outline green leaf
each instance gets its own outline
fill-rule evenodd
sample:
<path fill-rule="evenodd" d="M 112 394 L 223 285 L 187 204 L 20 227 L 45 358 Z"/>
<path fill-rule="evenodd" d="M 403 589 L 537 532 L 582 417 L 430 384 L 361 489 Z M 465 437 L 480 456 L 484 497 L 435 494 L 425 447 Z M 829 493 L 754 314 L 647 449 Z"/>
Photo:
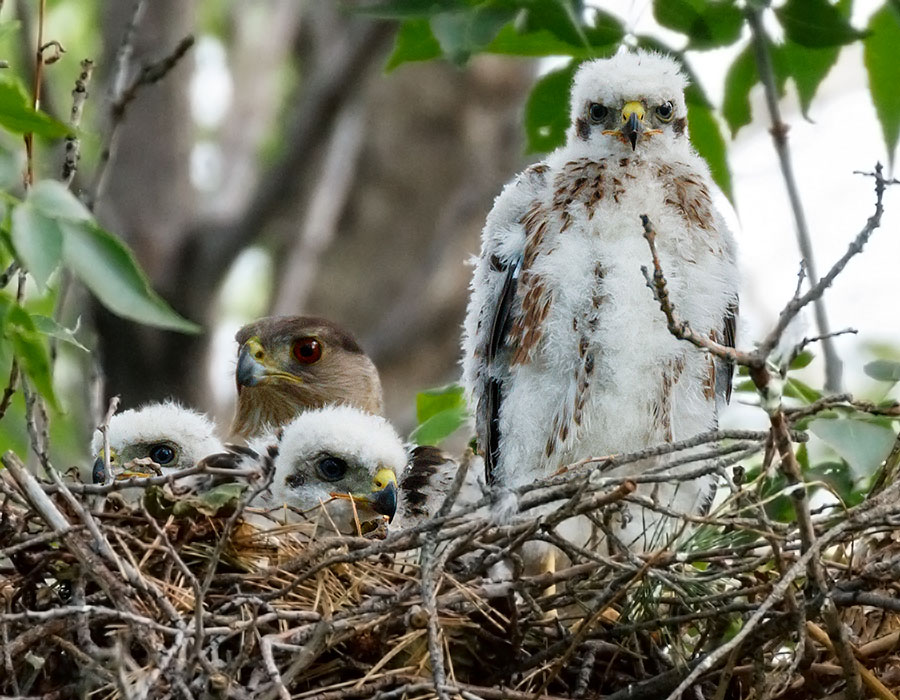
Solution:
<path fill-rule="evenodd" d="M 0 72 L 0 126 L 12 132 L 20 134 L 31 133 L 51 139 L 64 136 L 70 131 L 69 127 L 44 113 L 31 107 L 31 103 L 24 90 L 17 80 L 13 76 Z"/>
<path fill-rule="evenodd" d="M 468 419 L 467 409 L 463 406 L 452 408 L 438 412 L 422 423 L 412 432 L 409 438 L 410 442 L 421 445 L 437 445 L 465 424 Z"/>
<path fill-rule="evenodd" d="M 60 220 L 63 233 L 63 260 L 72 271 L 91 291 L 103 305 L 118 315 L 146 324 L 187 333 L 196 333 L 200 331 L 200 327 L 178 315 L 155 293 L 127 247 L 119 239 L 88 221 L 77 222 Z"/>
<path fill-rule="evenodd" d="M 810 404 L 822 397 L 822 393 L 818 391 L 801 381 L 793 377 L 788 377 L 785 382 L 784 389 L 784 395 L 802 400 L 807 404 Z"/>
<path fill-rule="evenodd" d="M 430 25 L 427 19 L 412 19 L 404 22 L 400 25 L 395 40 L 394 47 L 385 67 L 386 72 L 390 72 L 403 63 L 418 61 L 425 61 L 440 57 L 442 54 L 441 47 L 431 30 Z"/>
<path fill-rule="evenodd" d="M 788 39 L 808 48 L 819 48 L 843 45 L 864 37 L 866 35 L 853 28 L 841 11 L 827 0 L 789 0 L 781 7 L 776 9 L 775 13 L 783 27 Z"/>
<path fill-rule="evenodd" d="M 526 153 L 547 152 L 565 143 L 565 134 L 569 124 L 569 93 L 574 73 L 579 63 L 573 60 L 567 67 L 548 73 L 539 80 L 529 96 L 525 110 L 525 125 L 527 140 Z"/>
<path fill-rule="evenodd" d="M 589 42 L 578 16 L 581 11 L 581 3 L 574 0 L 540 0 L 536 2 L 532 0 L 520 4 L 528 8 L 526 23 L 527 29 L 545 29 L 559 39 L 574 46 L 589 47 Z"/>
<path fill-rule="evenodd" d="M 822 48 L 809 48 L 787 39 L 784 44 L 772 48 L 773 61 L 779 73 L 794 80 L 800 101 L 802 114 L 806 119 L 810 119 L 808 112 L 813 98 L 822 82 L 836 63 L 841 49 L 837 46 Z M 844 18 L 849 18 L 852 7 L 852 0 L 840 0 L 835 6 Z"/>
<path fill-rule="evenodd" d="M 796 453 L 796 458 L 801 468 L 804 472 L 809 469 L 810 465 L 807 446 L 805 442 L 797 448 Z"/>
<path fill-rule="evenodd" d="M 24 266 L 33 276 L 40 290 L 44 288 L 49 277 L 59 265 L 62 255 L 62 235 L 58 222 L 35 208 L 31 202 L 26 201 L 13 209 L 12 217 L 11 236 L 17 256 Z"/>
<path fill-rule="evenodd" d="M 791 370 L 795 370 L 804 368 L 810 364 L 814 358 L 814 354 L 807 350 L 803 350 L 791 361 L 789 368 Z"/>
<path fill-rule="evenodd" d="M 181 497 L 174 497 L 161 486 L 148 486 L 144 495 L 144 504 L 152 515 L 159 519 L 164 519 L 172 515 L 179 517 L 193 517 L 199 515 L 224 517 L 233 513 L 238 504 L 246 485 L 241 483 L 226 483 L 199 494 L 191 493 Z"/>
<path fill-rule="evenodd" d="M 32 314 L 31 317 L 35 327 L 39 332 L 47 336 L 50 336 L 67 343 L 85 352 L 89 352 L 88 348 L 86 347 L 75 337 L 78 327 L 71 329 L 66 328 L 50 317 L 38 314 Z"/>
<path fill-rule="evenodd" d="M 755 385 L 753 381 L 749 379 L 741 381 L 734 385 L 734 390 L 740 392 L 756 392 L 757 390 Z"/>
<path fill-rule="evenodd" d="M 73 221 L 91 221 L 93 218 L 90 212 L 74 194 L 60 182 L 53 180 L 43 180 L 34 185 L 30 192 L 26 201 L 30 203 L 37 209 L 49 217 L 57 219 L 65 219 Z"/>
<path fill-rule="evenodd" d="M 584 29 L 584 33 L 589 43 L 594 50 L 593 54 L 596 58 L 614 53 L 620 43 L 624 38 L 626 33 L 624 26 L 620 20 L 613 15 L 594 8 L 594 20 L 592 24 Z"/>
<path fill-rule="evenodd" d="M 807 472 L 807 480 L 818 480 L 828 484 L 831 488 L 842 500 L 846 505 L 855 505 L 856 498 L 854 491 L 856 480 L 850 467 L 845 461 L 831 461 L 818 464 Z"/>
<path fill-rule="evenodd" d="M 787 42 L 777 48 L 777 62 L 788 70 L 796 85 L 803 116 L 809 120 L 808 112 L 812 101 L 820 85 L 837 61 L 841 48 L 832 48 L 812 49 L 801 46 L 793 42 Z"/>
<path fill-rule="evenodd" d="M 691 84 L 685 94 L 688 111 L 689 131 L 691 141 L 697 151 L 706 161 L 710 168 L 713 178 L 728 198 L 733 201 L 731 174 L 728 165 L 726 144 L 712 110 L 708 105 L 708 101 L 697 86 Z"/>
<path fill-rule="evenodd" d="M 463 10 L 472 6 L 472 2 L 465 0 L 385 0 L 380 2 L 374 2 L 358 7 L 353 7 L 354 12 L 371 16 L 392 19 L 403 19 L 415 17 L 427 17 L 451 10 Z"/>
<path fill-rule="evenodd" d="M 712 0 L 654 0 L 653 6 L 655 19 L 663 26 L 689 36 L 690 40 L 689 49 L 706 49 L 733 44 L 739 38 L 743 21 L 743 14 L 732 2 Z"/>
<path fill-rule="evenodd" d="M 810 422 L 809 429 L 833 449 L 843 459 L 851 466 L 857 476 L 870 476 L 888 455 L 895 441 L 895 434 L 889 427 L 870 421 L 847 417 L 839 419 L 818 419 Z"/>
<path fill-rule="evenodd" d="M 464 389 L 460 384 L 454 383 L 440 387 L 429 389 L 418 393 L 416 399 L 416 414 L 418 423 L 423 423 L 439 413 L 443 411 L 461 406 L 465 409 Z"/>
<path fill-rule="evenodd" d="M 752 46 L 748 46 L 737 56 L 729 68 L 726 76 L 722 112 L 734 138 L 740 128 L 750 123 L 752 118 L 749 94 L 752 88 L 759 80 L 755 57 Z"/>
<path fill-rule="evenodd" d="M 870 92 L 887 146 L 889 163 L 893 166 L 894 158 L 900 130 L 900 62 L 898 58 L 898 47 L 900 47 L 900 16 L 889 7 L 885 6 L 871 17 L 868 27 L 870 33 L 864 43 L 864 61 L 868 74 Z"/>
<path fill-rule="evenodd" d="M 416 400 L 416 412 L 419 425 L 410 436 L 410 441 L 416 444 L 436 445 L 466 423 L 468 415 L 463 389 L 459 384 L 451 384 L 443 387 L 427 390 L 418 394 Z"/>
<path fill-rule="evenodd" d="M 878 360 L 865 364 L 864 372 L 870 377 L 879 381 L 892 383 L 900 381 L 900 362 L 887 360 Z"/>
<path fill-rule="evenodd" d="M 459 65 L 466 62 L 472 54 L 479 51 L 493 40 L 502 26 L 512 19 L 515 13 L 511 10 L 487 7 L 463 12 L 449 12 L 436 15 L 431 19 L 431 30 L 447 59 Z"/>
<path fill-rule="evenodd" d="M 550 56 L 571 56 L 581 58 L 587 58 L 593 55 L 592 49 L 582 47 L 577 47 L 565 41 L 560 40 L 548 30 L 519 31 L 513 23 L 509 23 L 502 28 L 492 42 L 484 48 L 485 52 L 494 54 L 537 57 Z"/>
<path fill-rule="evenodd" d="M 59 406 L 53 387 L 51 366 L 49 352 L 44 336 L 38 332 L 30 315 L 21 306 L 12 305 L 7 313 L 4 332 L 11 342 L 14 353 L 19 362 L 20 368 L 49 405 L 58 410 Z"/>

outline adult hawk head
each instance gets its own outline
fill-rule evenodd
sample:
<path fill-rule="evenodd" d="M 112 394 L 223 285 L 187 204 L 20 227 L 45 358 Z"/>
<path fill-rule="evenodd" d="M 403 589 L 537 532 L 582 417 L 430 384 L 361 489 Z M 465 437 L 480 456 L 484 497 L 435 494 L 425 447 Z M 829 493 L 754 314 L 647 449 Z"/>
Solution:
<path fill-rule="evenodd" d="M 246 439 L 257 436 L 289 422 L 302 411 L 334 404 L 351 405 L 376 415 L 383 412 L 382 391 L 377 369 L 349 332 L 329 320 L 313 317 L 290 316 L 263 318 L 240 329 L 235 337 L 239 345 L 236 370 L 237 404 L 231 432 Z"/>
<path fill-rule="evenodd" d="M 675 60 L 657 53 L 623 51 L 611 58 L 584 63 L 576 73 L 571 91 L 571 122 L 565 145 L 522 173 L 501 192 L 487 218 L 469 300 L 463 345 L 464 382 L 475 411 L 478 442 L 484 453 L 487 483 L 512 488 L 549 475 L 577 459 L 639 450 L 653 444 L 676 441 L 716 427 L 718 406 L 730 394 L 731 368 L 671 336 L 640 269 L 650 261 L 640 215 L 648 215 L 657 229 L 657 246 L 674 306 L 693 329 L 733 345 L 738 293 L 736 243 L 713 203 L 710 170 L 692 147 L 688 137 L 684 76 Z M 627 546 L 640 550 L 655 547 L 671 529 L 659 516 L 636 508 L 618 535 Z M 701 502 L 709 484 L 692 481 L 681 485 L 661 484 L 652 494 L 675 510 L 692 511 Z M 562 533 L 583 544 L 592 533 L 586 518 L 564 522 Z M 651 465 L 645 462 L 624 472 L 633 475 Z"/>

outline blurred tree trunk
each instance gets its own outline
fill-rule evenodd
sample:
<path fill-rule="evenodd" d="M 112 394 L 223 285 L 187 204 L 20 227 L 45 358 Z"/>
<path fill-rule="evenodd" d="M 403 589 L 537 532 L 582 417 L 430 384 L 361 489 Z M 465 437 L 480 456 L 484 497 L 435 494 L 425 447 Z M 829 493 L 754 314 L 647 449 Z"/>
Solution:
<path fill-rule="evenodd" d="M 521 164 L 521 108 L 533 77 L 531 65 L 484 56 L 464 70 L 437 63 L 409 65 L 386 77 L 381 71 L 394 27 L 339 13 L 330 2 L 307 3 L 299 13 L 293 0 L 265 0 L 266 13 L 240 4 L 230 8 L 235 23 L 227 39 L 235 102 L 217 137 L 224 161 L 221 190 L 204 201 L 191 185 L 189 167 L 195 129 L 188 106 L 188 84 L 194 59 L 189 55 L 163 82 L 142 90 L 126 115 L 98 214 L 103 224 L 130 243 L 158 291 L 180 312 L 202 324 L 214 322 L 216 291 L 237 255 L 252 243 L 268 245 L 277 262 L 273 308 L 278 313 L 319 313 L 345 324 L 359 336 L 384 373 L 389 415 L 408 418 L 414 390 L 457 377 L 458 342 L 470 270 L 462 262 L 478 249 L 478 234 L 495 195 Z M 192 337 L 144 328 L 94 309 L 108 394 L 121 394 L 126 407 L 169 396 L 209 409 L 205 388 L 207 336 Z M 194 6 L 181 0 L 149 0 L 135 42 L 132 68 L 161 57 L 193 30 Z M 110 3 L 105 16 L 106 66 L 111 66 L 132 10 L 132 3 Z M 296 63 L 299 84 L 283 106 L 272 76 L 288 60 Z M 274 130 L 280 143 L 274 161 L 264 166 L 258 154 Z"/>
<path fill-rule="evenodd" d="M 158 291 L 178 308 L 176 293 L 181 280 L 172 278 L 171 271 L 177 269 L 184 236 L 194 215 L 195 198 L 189 174 L 193 130 L 186 86 L 191 74 L 193 61 L 189 54 L 163 81 L 142 88 L 129 108 L 118 135 L 116 149 L 109 164 L 104 191 L 95 210 L 102 225 L 120 235 L 131 246 Z M 179 334 L 162 332 L 118 318 L 95 304 L 95 318 L 102 363 L 109 393 L 122 395 L 125 407 L 163 396 L 189 397 L 191 369 L 185 365 L 186 347 L 198 342 Z M 194 29 L 195 3 L 183 0 L 147 0 L 136 30 L 127 81 L 141 65 L 162 58 Z M 108 112 L 109 84 L 119 70 L 115 62 L 127 28 L 134 15 L 134 2 L 106 2 L 103 19 L 104 55 L 101 64 L 105 88 L 96 92 Z"/>

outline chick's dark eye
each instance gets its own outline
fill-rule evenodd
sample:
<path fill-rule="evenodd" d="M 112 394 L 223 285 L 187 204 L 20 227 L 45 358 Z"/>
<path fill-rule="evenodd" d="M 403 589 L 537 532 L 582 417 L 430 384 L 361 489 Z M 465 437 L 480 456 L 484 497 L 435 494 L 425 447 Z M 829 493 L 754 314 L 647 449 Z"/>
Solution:
<path fill-rule="evenodd" d="M 344 477 L 348 467 L 346 462 L 341 459 L 333 457 L 326 457 L 318 462 L 317 469 L 321 477 L 326 481 L 337 481 Z"/>
<path fill-rule="evenodd" d="M 175 458 L 176 454 L 174 449 L 170 446 L 166 444 L 152 445 L 148 452 L 148 455 L 151 460 L 157 464 L 164 465 L 171 463 Z"/>
<path fill-rule="evenodd" d="M 662 121 L 667 122 L 671 120 L 674 114 L 674 105 L 670 102 L 665 102 L 655 108 L 657 115 Z"/>
<path fill-rule="evenodd" d="M 295 341 L 292 346 L 292 353 L 295 359 L 302 364 L 312 364 L 316 362 L 321 358 L 322 352 L 321 344 L 315 338 L 309 337 L 301 338 Z"/>
<path fill-rule="evenodd" d="M 601 122 L 607 116 L 608 110 L 604 105 L 597 103 L 591 103 L 588 112 L 591 120 L 596 123 Z"/>

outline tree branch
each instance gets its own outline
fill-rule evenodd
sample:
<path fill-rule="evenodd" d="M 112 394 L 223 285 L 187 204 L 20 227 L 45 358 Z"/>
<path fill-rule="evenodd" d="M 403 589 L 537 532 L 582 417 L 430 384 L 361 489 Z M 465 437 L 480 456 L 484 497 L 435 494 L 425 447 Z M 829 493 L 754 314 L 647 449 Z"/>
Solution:
<path fill-rule="evenodd" d="M 759 9 L 748 2 L 747 15 L 753 38 L 758 73 L 764 88 L 771 125 L 770 130 L 794 216 L 798 243 L 804 262 L 810 285 L 815 286 L 818 280 L 810 235 L 794 174 L 787 137 L 789 127 L 782 121 L 778 101 L 776 82 L 768 46 L 768 39 L 763 28 Z M 816 322 L 822 341 L 826 380 L 825 389 L 833 394 L 841 391 L 842 375 L 842 363 L 836 352 L 832 339 L 825 307 L 821 297 L 813 299 Z"/>

